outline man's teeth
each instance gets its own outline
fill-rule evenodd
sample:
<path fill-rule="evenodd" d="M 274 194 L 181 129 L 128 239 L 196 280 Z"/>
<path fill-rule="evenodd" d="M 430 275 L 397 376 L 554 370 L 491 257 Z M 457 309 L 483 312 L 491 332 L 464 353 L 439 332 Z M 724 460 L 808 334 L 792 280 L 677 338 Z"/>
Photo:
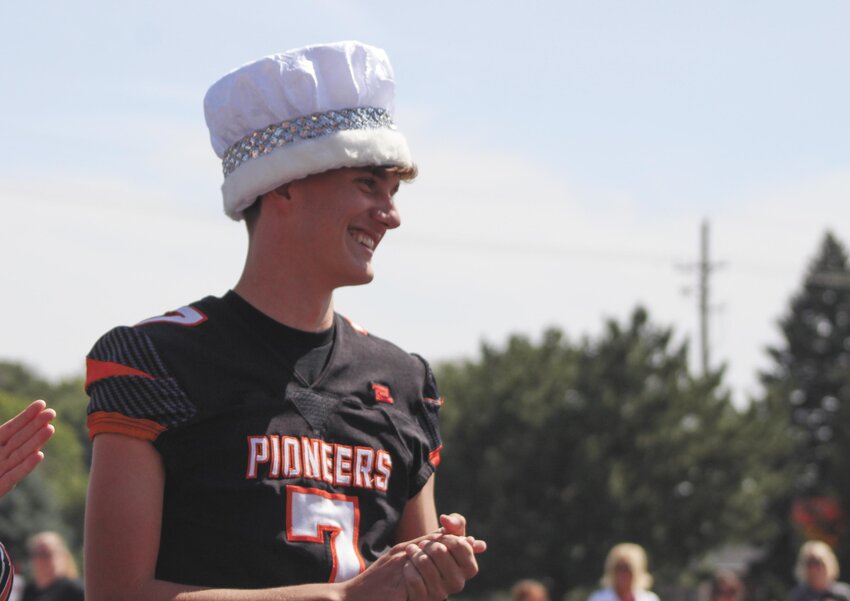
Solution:
<path fill-rule="evenodd" d="M 369 236 L 361 232 L 354 232 L 353 235 L 354 239 L 359 243 L 373 250 L 374 250 L 375 246 L 375 240 Z"/>

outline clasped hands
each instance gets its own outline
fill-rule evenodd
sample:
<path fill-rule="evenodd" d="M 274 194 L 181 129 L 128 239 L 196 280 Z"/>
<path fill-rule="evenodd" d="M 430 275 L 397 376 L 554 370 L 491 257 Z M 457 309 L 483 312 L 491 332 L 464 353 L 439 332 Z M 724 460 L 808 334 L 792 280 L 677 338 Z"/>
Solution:
<path fill-rule="evenodd" d="M 345 585 L 344 600 L 349 601 L 441 601 L 463 589 L 466 582 L 478 573 L 476 555 L 484 552 L 487 548 L 486 543 L 466 534 L 466 519 L 458 514 L 440 515 L 441 527 L 436 531 L 413 540 L 395 545 L 365 571 Z"/>

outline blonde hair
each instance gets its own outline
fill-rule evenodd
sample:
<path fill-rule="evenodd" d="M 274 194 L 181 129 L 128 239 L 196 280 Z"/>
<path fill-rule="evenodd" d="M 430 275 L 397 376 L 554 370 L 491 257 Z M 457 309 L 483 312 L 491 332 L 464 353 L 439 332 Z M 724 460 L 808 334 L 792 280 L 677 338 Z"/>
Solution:
<path fill-rule="evenodd" d="M 824 542 L 820 541 L 807 541 L 800 549 L 797 560 L 795 570 L 795 576 L 800 583 L 806 583 L 806 564 L 809 559 L 814 559 L 822 562 L 825 567 L 827 578 L 830 582 L 837 581 L 839 574 L 839 565 L 837 559 L 830 546 Z"/>
<path fill-rule="evenodd" d="M 616 564 L 622 562 L 629 566 L 632 576 L 632 590 L 649 590 L 653 582 L 652 577 L 647 570 L 647 556 L 645 551 L 640 545 L 633 543 L 620 543 L 612 548 L 606 556 L 604 574 L 601 580 L 602 585 L 609 588 L 614 586 L 614 573 Z"/>
<path fill-rule="evenodd" d="M 63 538 L 58 533 L 51 531 L 44 531 L 30 537 L 28 541 L 28 548 L 31 552 L 34 547 L 40 543 L 49 547 L 62 558 L 64 567 L 61 573 L 61 576 L 69 578 L 77 578 L 79 574 L 77 566 L 73 556 L 67 546 Z"/>

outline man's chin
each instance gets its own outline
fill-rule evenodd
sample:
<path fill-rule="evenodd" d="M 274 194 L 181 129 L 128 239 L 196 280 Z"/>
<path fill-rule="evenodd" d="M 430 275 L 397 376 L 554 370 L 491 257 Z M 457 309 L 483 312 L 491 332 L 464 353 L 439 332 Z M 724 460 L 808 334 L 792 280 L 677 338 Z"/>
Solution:
<path fill-rule="evenodd" d="M 357 278 L 353 278 L 349 281 L 339 286 L 340 288 L 345 287 L 349 287 L 360 286 L 368 284 L 372 282 L 374 278 L 374 273 L 371 271 Z"/>

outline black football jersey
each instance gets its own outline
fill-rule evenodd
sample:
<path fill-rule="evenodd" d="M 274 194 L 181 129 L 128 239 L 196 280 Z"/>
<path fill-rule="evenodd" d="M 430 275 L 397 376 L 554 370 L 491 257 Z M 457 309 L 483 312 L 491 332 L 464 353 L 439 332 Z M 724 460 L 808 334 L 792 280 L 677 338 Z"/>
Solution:
<path fill-rule="evenodd" d="M 441 446 L 437 418 L 441 402 L 432 373 L 426 361 L 366 332 L 337 314 L 334 318 L 334 344 L 324 368 L 311 385 L 297 377 L 273 333 L 278 324 L 232 292 L 221 298 L 209 297 L 166 315 L 110 331 L 95 344 L 87 359 L 88 422 L 90 437 L 109 431 L 150 441 L 160 454 L 166 471 L 162 523 L 156 577 L 167 581 L 214 587 L 257 588 L 348 579 L 358 574 L 393 543 L 393 533 L 407 501 L 417 494 L 438 465 Z"/>

